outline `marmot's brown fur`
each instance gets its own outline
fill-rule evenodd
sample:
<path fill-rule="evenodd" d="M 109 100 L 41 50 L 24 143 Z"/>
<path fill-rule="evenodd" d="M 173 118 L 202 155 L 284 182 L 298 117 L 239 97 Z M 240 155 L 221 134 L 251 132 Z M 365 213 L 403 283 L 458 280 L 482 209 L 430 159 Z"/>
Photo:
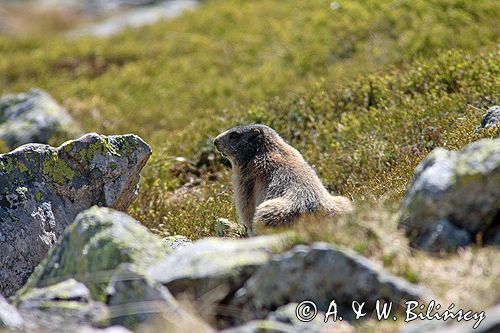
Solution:
<path fill-rule="evenodd" d="M 263 125 L 248 125 L 235 127 L 221 134 L 214 140 L 214 144 L 224 157 L 230 161 L 232 166 L 235 201 L 240 221 L 245 225 L 250 235 L 254 235 L 256 230 L 263 226 L 269 227 L 291 224 L 300 217 L 308 215 L 321 213 L 331 215 L 336 215 L 352 211 L 352 206 L 350 200 L 341 196 L 331 196 L 324 187 L 315 172 L 307 163 L 296 149 L 287 144 L 273 129 Z"/>

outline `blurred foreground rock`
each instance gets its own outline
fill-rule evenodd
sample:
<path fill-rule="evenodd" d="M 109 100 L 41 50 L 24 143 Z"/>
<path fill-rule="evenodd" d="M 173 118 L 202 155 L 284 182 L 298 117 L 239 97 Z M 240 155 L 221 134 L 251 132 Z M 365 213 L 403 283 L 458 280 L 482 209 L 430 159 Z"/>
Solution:
<path fill-rule="evenodd" d="M 475 240 L 488 244 L 500 244 L 500 139 L 491 140 L 487 139 L 470 144 L 461 151 L 449 151 L 442 148 L 435 149 L 416 169 L 415 174 L 404 199 L 401 214 L 400 225 L 406 232 L 412 246 L 431 251 L 453 251 L 460 247 L 468 245 Z"/>
<path fill-rule="evenodd" d="M 65 231 L 43 261 L 36 269 L 22 289 L 12 298 L 17 310 L 7 304 L 7 312 L 18 313 L 18 321 L 14 324 L 32 331 L 51 332 L 101 331 L 107 327 L 115 327 L 111 331 L 124 327 L 128 329 L 171 332 L 215 332 L 211 325 L 227 332 L 285 332 L 302 333 L 353 332 L 352 326 L 347 322 L 323 323 L 324 314 L 333 298 L 337 301 L 340 315 L 351 300 L 367 303 L 366 311 L 373 310 L 375 299 L 382 299 L 400 304 L 409 299 L 421 299 L 427 296 L 421 289 L 388 273 L 365 258 L 334 246 L 321 243 L 294 246 L 295 235 L 290 233 L 234 240 L 217 238 L 204 239 L 174 250 L 138 222 L 124 213 L 107 208 L 92 207 L 78 215 Z M 296 306 L 304 300 L 313 300 L 317 305 L 319 312 L 315 320 L 305 323 L 296 318 Z"/>
<path fill-rule="evenodd" d="M 151 154 L 151 148 L 136 135 L 114 136 L 102 136 L 95 134 L 88 134 L 76 140 L 67 142 L 58 148 L 37 144 L 25 145 L 7 154 L 0 155 L 0 233 L 0 292 L 8 297 L 21 287 L 33 270 L 36 265 L 40 263 L 48 251 L 55 243 L 64 230 L 74 219 L 78 213 L 95 205 L 111 207 L 120 210 L 125 210 L 137 195 L 140 172 Z"/>
<path fill-rule="evenodd" d="M 166 288 L 144 275 L 145 269 L 166 256 L 162 241 L 135 220 L 123 213 L 106 208 L 93 207 L 77 216 L 75 222 L 70 225 L 47 257 L 36 269 L 26 284 L 14 297 L 14 301 L 29 330 L 74 332 L 82 326 L 105 327 L 112 325 L 119 325 L 134 330 L 139 324 L 159 315 L 165 316 L 164 327 L 176 327 L 185 323 L 198 322 L 198 327 L 203 327 L 203 323 L 182 308 Z"/>
<path fill-rule="evenodd" d="M 165 256 L 165 252 L 161 240 L 151 233 L 141 224 L 126 214 L 106 208 L 94 207 L 78 215 L 73 223 L 66 230 L 59 240 L 57 244 L 49 253 L 46 258 L 35 270 L 24 287 L 19 291 L 19 295 L 24 298 L 26 293 L 33 288 L 41 288 L 70 277 L 84 284 L 90 291 L 92 299 L 102 301 L 106 299 L 106 289 L 116 270 L 122 263 L 130 263 L 139 272 Z"/>
<path fill-rule="evenodd" d="M 77 128 L 70 115 L 45 92 L 37 89 L 33 89 L 28 92 L 15 95 L 6 95 L 0 99 L 0 149 L 7 151 L 28 143 L 48 143 L 52 139 L 67 139 L 76 136 L 77 132 Z"/>
<path fill-rule="evenodd" d="M 425 299 L 428 295 L 422 289 L 388 273 L 367 259 L 346 250 L 341 250 L 332 245 L 321 243 L 316 243 L 309 246 L 299 245 L 262 265 L 235 295 L 231 303 L 232 306 L 243 309 L 238 316 L 238 320 L 264 319 L 274 309 L 290 302 L 300 303 L 305 300 L 314 302 L 318 309 L 327 313 L 331 301 L 335 300 L 340 314 L 347 320 L 352 313 L 351 306 L 352 301 L 366 302 L 365 311 L 371 311 L 375 309 L 376 300 L 383 300 L 397 304 L 402 304 L 408 300 Z"/>
<path fill-rule="evenodd" d="M 73 279 L 69 279 L 43 288 L 33 288 L 28 290 L 21 296 L 17 300 L 19 312 L 24 319 L 26 331 L 50 331 L 55 332 L 63 330 L 67 332 L 71 331 L 75 331 L 82 325 L 88 324 L 99 325 L 106 323 L 108 319 L 109 315 L 107 307 L 102 302 L 96 302 L 91 299 L 90 292 L 84 284 L 80 283 Z"/>
<path fill-rule="evenodd" d="M 0 295 L 0 329 L 20 330 L 24 328 L 25 324 L 21 316 L 15 307 L 11 305 Z"/>
<path fill-rule="evenodd" d="M 273 253 L 279 252 L 286 244 L 286 239 L 281 236 L 266 236 L 242 240 L 230 240 L 208 239 L 199 240 L 188 247 L 182 248 L 149 269 L 147 275 L 166 286 L 174 295 L 186 294 L 190 299 L 196 299 L 210 293 L 211 301 L 215 303 L 222 300 L 242 286 L 245 281 L 255 272 L 258 267 L 269 260 Z"/>

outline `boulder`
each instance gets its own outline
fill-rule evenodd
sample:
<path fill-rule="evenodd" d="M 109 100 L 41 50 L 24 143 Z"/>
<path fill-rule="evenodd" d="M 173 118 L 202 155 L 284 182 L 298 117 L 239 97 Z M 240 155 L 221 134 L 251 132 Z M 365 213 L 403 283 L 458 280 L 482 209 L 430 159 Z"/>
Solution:
<path fill-rule="evenodd" d="M 15 307 L 11 305 L 0 295 L 0 330 L 4 329 L 15 330 L 20 330 L 24 328 L 25 324 L 23 319 Z"/>
<path fill-rule="evenodd" d="M 52 139 L 67 139 L 75 136 L 77 132 L 76 127 L 70 115 L 60 106 L 56 103 L 52 97 L 45 92 L 37 89 L 33 89 L 28 92 L 15 95 L 6 95 L 0 99 L 0 141 L 4 141 L 4 146 L 9 150 L 24 144 L 31 143 L 48 143 Z"/>
<path fill-rule="evenodd" d="M 236 240 L 210 238 L 197 241 L 190 246 L 178 250 L 150 268 L 147 273 L 151 278 L 165 285 L 174 296 L 182 294 L 191 299 L 201 299 L 209 295 L 211 303 L 216 304 L 242 286 L 245 281 L 262 265 L 270 259 L 273 254 L 283 249 L 287 243 L 287 238 L 283 236 L 265 236 L 248 239 Z"/>
<path fill-rule="evenodd" d="M 202 321 L 184 310 L 165 287 L 152 281 L 146 277 L 136 272 L 136 270 L 131 264 L 122 264 L 115 272 L 112 277 L 109 285 L 106 290 L 107 296 L 107 301 L 111 314 L 111 324 L 116 325 L 120 325 L 130 329 L 135 329 L 140 324 L 160 315 L 165 319 L 162 322 L 162 326 L 180 330 L 188 326 L 192 323 L 197 322 L 200 329 L 204 331 L 209 329 L 208 325 L 202 323 Z M 170 331 L 168 328 L 164 331 Z"/>
<path fill-rule="evenodd" d="M 494 242 L 499 239 L 498 232 L 500 221 L 499 209 L 500 205 L 500 139 L 486 139 L 472 143 L 459 152 L 439 148 L 430 153 L 418 167 L 406 193 L 401 210 L 399 224 L 406 232 L 412 246 L 431 251 L 452 251 L 469 244 L 480 234 L 482 239 L 486 242 Z"/>
<path fill-rule="evenodd" d="M 0 292 L 7 296 L 11 295 L 22 286 L 35 267 L 39 264 L 64 230 L 74 219 L 78 213 L 95 205 L 111 207 L 120 210 L 125 210 L 137 195 L 140 172 L 151 154 L 151 148 L 136 135 L 112 136 L 103 136 L 95 134 L 88 134 L 78 139 L 67 142 L 58 148 L 40 144 L 27 144 L 7 154 L 0 155 L 0 232 Z"/>
<path fill-rule="evenodd" d="M 489 108 L 487 112 L 484 115 L 481 122 L 481 128 L 486 128 L 491 127 L 496 125 L 500 126 L 500 106 L 494 106 L 490 108 Z"/>
<path fill-rule="evenodd" d="M 82 284 L 73 279 L 69 279 L 44 288 L 32 288 L 21 296 L 15 300 L 18 305 L 18 309 L 21 315 L 26 321 L 25 326 L 28 331 L 59 331 L 63 330 L 68 332 L 75 331 L 82 325 L 106 325 L 109 321 L 109 313 L 106 306 L 102 303 L 92 301 L 90 297 L 90 291 Z"/>
<path fill-rule="evenodd" d="M 262 265 L 235 295 L 229 304 L 233 308 L 238 308 L 242 310 L 234 319 L 243 321 L 266 318 L 274 309 L 292 302 L 300 303 L 306 300 L 314 302 L 318 311 L 327 312 L 333 299 L 337 303 L 339 313 L 345 320 L 352 316 L 351 302 L 355 301 L 365 302 L 364 311 L 369 312 L 375 310 L 376 300 L 384 300 L 396 304 L 402 304 L 407 300 L 421 299 L 428 296 L 422 289 L 386 272 L 367 259 L 347 250 L 342 250 L 332 245 L 321 243 L 315 243 L 309 246 L 299 245 Z"/>
<path fill-rule="evenodd" d="M 131 263 L 138 272 L 144 271 L 147 267 L 164 257 L 165 253 L 161 240 L 147 230 L 143 225 L 124 213 L 107 208 L 93 207 L 77 216 L 74 222 L 68 227 L 55 246 L 48 254 L 46 259 L 37 267 L 25 285 L 17 294 L 17 298 L 22 299 L 31 293 L 33 288 L 42 288 L 53 284 L 70 277 L 82 283 L 89 289 L 91 298 L 97 301 L 105 301 L 107 297 L 106 288 L 117 267 L 123 263 Z"/>

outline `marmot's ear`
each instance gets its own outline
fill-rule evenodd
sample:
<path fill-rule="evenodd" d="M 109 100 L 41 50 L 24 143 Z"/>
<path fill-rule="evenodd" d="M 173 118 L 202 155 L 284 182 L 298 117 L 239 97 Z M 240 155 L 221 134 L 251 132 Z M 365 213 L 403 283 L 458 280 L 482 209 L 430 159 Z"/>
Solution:
<path fill-rule="evenodd" d="M 253 138 L 258 138 L 262 133 L 260 129 L 258 128 L 253 128 L 251 132 L 252 139 Z"/>

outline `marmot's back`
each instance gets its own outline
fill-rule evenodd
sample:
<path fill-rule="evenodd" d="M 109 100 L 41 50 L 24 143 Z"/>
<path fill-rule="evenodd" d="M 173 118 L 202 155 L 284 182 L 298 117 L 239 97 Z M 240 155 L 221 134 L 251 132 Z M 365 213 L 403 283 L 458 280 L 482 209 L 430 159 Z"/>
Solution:
<path fill-rule="evenodd" d="M 235 189 L 235 201 L 241 221 L 252 234 L 257 225 L 272 226 L 291 224 L 302 215 L 307 214 L 325 213 L 329 215 L 336 215 L 346 213 L 352 210 L 352 206 L 348 198 L 337 196 L 331 196 L 322 184 L 315 172 L 306 162 L 298 151 L 284 142 L 275 131 L 264 125 L 250 125 L 233 128 L 219 135 L 214 142 L 217 148 L 231 163 L 233 171 L 233 181 Z"/>

